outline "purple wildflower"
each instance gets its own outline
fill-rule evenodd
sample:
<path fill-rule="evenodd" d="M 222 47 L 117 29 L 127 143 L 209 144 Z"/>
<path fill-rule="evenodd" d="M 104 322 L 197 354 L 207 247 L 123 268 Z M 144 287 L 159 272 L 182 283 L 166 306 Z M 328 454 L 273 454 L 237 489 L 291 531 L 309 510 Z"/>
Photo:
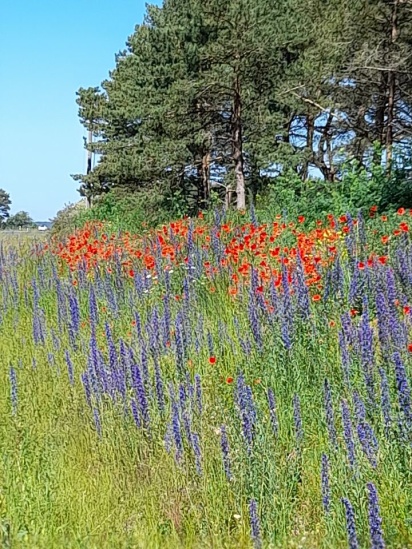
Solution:
<path fill-rule="evenodd" d="M 195 457 L 195 463 L 197 472 L 200 477 L 202 474 L 202 460 L 201 456 L 200 439 L 198 434 L 196 433 L 192 433 L 190 439 L 190 440 Z"/>
<path fill-rule="evenodd" d="M 412 428 L 412 419 L 411 398 L 411 394 L 406 372 L 404 365 L 398 352 L 393 354 L 393 360 L 395 364 L 395 373 L 398 397 L 399 405 L 403 413 L 405 419 L 406 425 L 408 429 Z"/>
<path fill-rule="evenodd" d="M 91 388 L 90 383 L 89 376 L 86 372 L 81 375 L 82 383 L 84 388 L 86 399 L 87 402 L 90 407 L 91 405 Z"/>
<path fill-rule="evenodd" d="M 174 393 L 173 386 L 169 384 L 169 389 L 171 401 L 172 413 L 172 418 L 171 422 L 174 441 L 176 449 L 176 460 L 179 464 L 183 455 L 183 441 L 181 431 L 181 425 L 180 421 L 179 408 L 175 398 Z"/>
<path fill-rule="evenodd" d="M 73 366 L 68 349 L 65 352 L 65 358 L 67 366 L 68 375 L 70 384 L 73 385 L 74 385 L 74 371 Z"/>
<path fill-rule="evenodd" d="M 136 364 L 131 368 L 133 384 L 135 390 L 136 398 L 138 404 L 144 427 L 147 429 L 149 428 L 150 422 L 149 408 L 147 399 L 146 392 L 140 369 Z"/>
<path fill-rule="evenodd" d="M 341 402 L 342 415 L 343 429 L 344 438 L 347 451 L 348 460 L 351 467 L 355 467 L 355 448 L 353 436 L 353 429 L 351 420 L 350 415 L 350 411 L 347 403 L 344 399 Z"/>
<path fill-rule="evenodd" d="M 380 386 L 381 390 L 381 408 L 385 426 L 385 434 L 388 439 L 390 433 L 392 420 L 391 417 L 391 403 L 390 398 L 389 385 L 387 377 L 385 372 L 383 368 L 380 368 L 379 371 L 381 382 Z"/>
<path fill-rule="evenodd" d="M 198 413 L 199 413 L 200 416 L 202 412 L 202 393 L 201 378 L 199 374 L 195 374 L 194 378 L 195 384 L 195 400 Z"/>
<path fill-rule="evenodd" d="M 135 399 L 132 399 L 131 404 L 132 415 L 136 425 L 139 429 L 141 426 L 141 422 L 139 413 L 139 409 L 137 403 Z"/>
<path fill-rule="evenodd" d="M 369 493 L 368 496 L 368 511 L 369 525 L 370 535 L 371 549 L 384 549 L 385 545 L 382 528 L 382 520 L 380 514 L 377 490 L 373 483 L 368 483 L 367 488 Z"/>
<path fill-rule="evenodd" d="M 102 435 L 102 429 L 101 425 L 100 416 L 99 412 L 97 408 L 94 408 L 93 411 L 94 420 L 96 431 L 99 437 L 103 436 Z"/>
<path fill-rule="evenodd" d="M 342 367 L 344 379 L 347 388 L 351 387 L 350 386 L 350 368 L 351 362 L 349 353 L 345 337 L 343 331 L 339 331 L 338 337 L 339 339 L 339 343 L 341 354 Z"/>
<path fill-rule="evenodd" d="M 296 394 L 294 394 L 293 401 L 293 414 L 294 418 L 295 434 L 298 447 L 301 443 L 304 435 L 303 430 L 302 420 L 301 413 L 301 408 L 299 396 Z"/>
<path fill-rule="evenodd" d="M 260 529 L 260 520 L 259 520 L 257 504 L 255 499 L 251 499 L 249 503 L 249 511 L 251 531 L 251 535 L 253 543 L 255 549 L 260 549 L 262 546 L 261 534 Z"/>
<path fill-rule="evenodd" d="M 17 376 L 16 371 L 14 367 L 10 367 L 9 374 L 10 384 L 11 406 L 12 410 L 12 414 L 15 415 L 17 414 L 18 401 L 17 382 Z"/>
<path fill-rule="evenodd" d="M 350 502 L 347 498 L 342 498 L 341 500 L 343 504 L 345 509 L 346 527 L 348 539 L 348 543 L 349 549 L 359 549 L 359 544 L 357 538 L 355 516 L 352 506 Z"/>
<path fill-rule="evenodd" d="M 322 454 L 321 465 L 321 481 L 322 501 L 323 507 L 326 513 L 329 513 L 330 509 L 330 496 L 329 473 L 329 462 L 328 458 L 326 454 Z"/>
<path fill-rule="evenodd" d="M 327 379 L 325 379 L 324 386 L 324 401 L 326 420 L 327 428 L 330 440 L 333 446 L 336 448 L 338 447 L 337 436 L 334 419 L 333 405 L 332 400 L 332 395 L 329 383 Z"/>
<path fill-rule="evenodd" d="M 229 441 L 227 436 L 226 429 L 225 425 L 222 425 L 220 430 L 221 436 L 221 446 L 223 461 L 224 468 L 227 479 L 230 481 L 232 478 L 230 459 Z"/>

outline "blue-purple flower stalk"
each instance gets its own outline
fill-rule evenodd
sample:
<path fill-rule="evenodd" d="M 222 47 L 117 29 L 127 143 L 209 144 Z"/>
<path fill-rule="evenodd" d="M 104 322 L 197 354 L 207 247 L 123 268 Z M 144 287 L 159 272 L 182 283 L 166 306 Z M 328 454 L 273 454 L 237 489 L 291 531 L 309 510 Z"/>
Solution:
<path fill-rule="evenodd" d="M 203 407 L 202 402 L 202 393 L 201 378 L 199 374 L 195 374 L 194 378 L 195 384 L 195 401 L 197 410 L 199 415 L 201 415 Z"/>
<path fill-rule="evenodd" d="M 237 379 L 236 391 L 235 394 L 238 410 L 242 425 L 242 430 L 244 438 L 246 442 L 248 452 L 251 452 L 254 435 L 254 430 L 256 418 L 256 413 L 251 388 L 245 384 L 242 372 Z"/>
<path fill-rule="evenodd" d="M 142 427 L 141 426 L 141 422 L 139 412 L 139 408 L 135 399 L 132 399 L 131 404 L 132 415 L 135 423 L 138 428 Z"/>
<path fill-rule="evenodd" d="M 67 370 L 69 379 L 70 385 L 74 386 L 74 370 L 73 366 L 68 349 L 65 352 L 65 358 L 67 366 Z"/>
<path fill-rule="evenodd" d="M 149 407 L 147 399 L 146 392 L 140 369 L 137 365 L 133 365 L 131 369 L 133 384 L 135 391 L 136 399 L 142 419 L 144 428 L 148 430 L 150 426 L 150 422 Z"/>
<path fill-rule="evenodd" d="M 391 429 L 392 422 L 391 413 L 391 403 L 390 398 L 389 385 L 387 377 L 385 372 L 383 368 L 380 368 L 379 371 L 381 382 L 380 386 L 381 398 L 381 407 L 383 418 L 384 418 L 385 432 L 386 437 L 389 438 Z"/>
<path fill-rule="evenodd" d="M 325 513 L 329 513 L 330 509 L 330 494 L 329 471 L 329 462 L 328 458 L 326 454 L 322 454 L 321 465 L 321 480 L 322 502 Z"/>
<path fill-rule="evenodd" d="M 347 498 L 342 498 L 341 500 L 344 506 L 345 510 L 346 526 L 348 541 L 348 545 L 349 549 L 359 549 L 359 545 L 357 537 L 356 528 L 355 515 L 352 506 L 350 502 Z"/>
<path fill-rule="evenodd" d="M 367 301 L 364 299 L 364 310 L 359 329 L 359 340 L 361 356 L 361 361 L 365 384 L 368 396 L 368 405 L 373 409 L 375 402 L 375 392 L 373 376 L 374 357 L 373 336 L 373 332 L 369 322 L 369 316 L 367 308 Z"/>
<path fill-rule="evenodd" d="M 221 446 L 222 454 L 224 469 L 226 476 L 229 481 L 233 478 L 232 477 L 230 455 L 229 443 L 228 439 L 225 425 L 221 425 L 220 431 L 221 437 Z"/>
<path fill-rule="evenodd" d="M 333 404 L 332 399 L 332 395 L 329 383 L 327 379 L 325 379 L 324 386 L 324 403 L 325 409 L 326 423 L 330 441 L 335 449 L 338 447 L 337 436 L 334 419 Z"/>
<path fill-rule="evenodd" d="M 251 535 L 254 547 L 254 549 L 260 549 L 262 546 L 261 531 L 260 522 L 259 518 L 258 513 L 257 503 L 255 499 L 250 499 L 249 506 L 249 511 L 251 531 Z"/>
<path fill-rule="evenodd" d="M 399 405 L 404 417 L 406 426 L 408 430 L 412 429 L 412 420 L 411 397 L 411 393 L 407 376 L 405 367 L 402 361 L 400 354 L 397 352 L 393 354 L 393 359 L 395 366 L 395 375 Z"/>
<path fill-rule="evenodd" d="M 93 410 L 93 414 L 96 431 L 99 437 L 103 436 L 102 435 L 102 429 L 101 425 L 100 416 L 99 412 L 97 408 L 94 408 Z"/>
<path fill-rule="evenodd" d="M 295 431 L 296 440 L 298 447 L 302 443 L 304 435 L 302 421 L 301 412 L 301 408 L 299 396 L 296 393 L 293 398 L 293 412 Z"/>
<path fill-rule="evenodd" d="M 343 375 L 345 384 L 347 388 L 350 388 L 350 370 L 351 362 L 345 336 L 343 331 L 339 331 L 338 335 L 339 345 L 341 353 L 341 358 Z"/>
<path fill-rule="evenodd" d="M 179 407 L 174 394 L 174 390 L 171 384 L 169 386 L 169 390 L 171 402 L 172 414 L 171 423 L 172 429 L 172 433 L 176 449 L 176 460 L 179 464 L 183 456 L 183 440 L 181 432 L 181 424 L 180 420 Z"/>
<path fill-rule="evenodd" d="M 373 483 L 367 483 L 368 495 L 368 513 L 371 549 L 384 549 L 385 545 L 382 528 L 382 521 L 380 513 L 377 490 Z"/>
<path fill-rule="evenodd" d="M 195 457 L 195 464 L 198 475 L 200 476 L 203 474 L 202 467 L 202 461 L 199 435 L 196 433 L 192 433 L 191 436 L 190 440 L 191 444 Z"/>
<path fill-rule="evenodd" d="M 344 438 L 347 451 L 347 455 L 349 463 L 352 468 L 355 466 L 355 447 L 353 435 L 353 429 L 351 420 L 350 415 L 350 411 L 347 403 L 344 399 L 341 402 L 343 429 Z"/>
<path fill-rule="evenodd" d="M 11 404 L 12 414 L 15 415 L 17 414 L 18 402 L 17 375 L 14 367 L 10 367 L 9 374 L 10 384 L 10 388 Z"/>

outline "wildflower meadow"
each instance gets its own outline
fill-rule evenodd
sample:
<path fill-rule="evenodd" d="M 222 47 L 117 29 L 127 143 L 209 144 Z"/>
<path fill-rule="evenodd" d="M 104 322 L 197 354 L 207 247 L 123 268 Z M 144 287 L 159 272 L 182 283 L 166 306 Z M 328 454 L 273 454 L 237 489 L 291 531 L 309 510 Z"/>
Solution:
<path fill-rule="evenodd" d="M 403 548 L 412 547 L 412 245 L 409 228 L 412 212 L 403 209 L 384 217 L 373 207 L 365 214 L 330 215 L 310 225 L 302 215 L 292 220 L 281 214 L 262 224 L 253 210 L 235 219 L 223 211 L 193 219 L 187 218 L 138 234 L 117 231 L 103 223 L 89 223 L 64 240 L 2 240 L 0 252 L 0 355 L 2 360 L 0 391 L 0 547 L 55 548 L 267 548 Z"/>

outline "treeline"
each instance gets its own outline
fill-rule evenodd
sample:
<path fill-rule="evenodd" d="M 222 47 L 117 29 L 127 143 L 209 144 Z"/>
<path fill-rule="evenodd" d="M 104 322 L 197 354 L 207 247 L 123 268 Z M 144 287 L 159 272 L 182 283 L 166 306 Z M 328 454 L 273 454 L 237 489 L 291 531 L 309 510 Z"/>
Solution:
<path fill-rule="evenodd" d="M 254 197 L 290 174 L 294 181 L 322 180 L 322 189 L 339 186 L 349 165 L 366 179 L 378 165 L 388 181 L 397 170 L 408 168 L 412 135 L 412 0 L 191 0 L 165 0 L 162 7 L 148 6 L 145 19 L 128 40 L 126 49 L 116 56 L 115 67 L 100 87 L 79 90 L 77 99 L 81 121 L 93 138 L 88 150 L 99 155 L 97 165 L 86 174 L 73 176 L 80 184 L 80 193 L 90 199 L 113 188 L 120 192 L 138 191 L 152 193 L 179 204 L 187 211 L 208 207 L 213 191 L 227 203 L 243 210 L 250 193 Z"/>

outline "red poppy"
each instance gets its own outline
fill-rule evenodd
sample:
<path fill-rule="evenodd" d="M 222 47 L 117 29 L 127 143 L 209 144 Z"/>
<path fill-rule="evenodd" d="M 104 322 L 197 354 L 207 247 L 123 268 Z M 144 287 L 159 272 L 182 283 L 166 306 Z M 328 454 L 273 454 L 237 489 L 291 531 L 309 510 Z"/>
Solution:
<path fill-rule="evenodd" d="M 226 379 L 226 383 L 229 384 L 233 383 L 234 379 L 233 377 L 227 377 Z"/>
<path fill-rule="evenodd" d="M 409 343 L 407 347 L 408 351 L 412 353 L 412 343 Z"/>
<path fill-rule="evenodd" d="M 397 214 L 402 216 L 403 215 L 404 215 L 406 210 L 404 210 L 406 209 L 402 207 L 397 210 Z"/>
<path fill-rule="evenodd" d="M 298 215 L 298 221 L 299 223 L 303 223 L 305 220 L 305 216 L 300 215 L 299 217 Z"/>
<path fill-rule="evenodd" d="M 321 300 L 321 296 L 318 294 L 316 294 L 312 296 L 312 300 L 315 302 L 317 302 Z"/>
<path fill-rule="evenodd" d="M 214 364 L 216 363 L 216 357 L 212 356 L 210 357 L 209 358 L 209 363 L 213 365 Z"/>

